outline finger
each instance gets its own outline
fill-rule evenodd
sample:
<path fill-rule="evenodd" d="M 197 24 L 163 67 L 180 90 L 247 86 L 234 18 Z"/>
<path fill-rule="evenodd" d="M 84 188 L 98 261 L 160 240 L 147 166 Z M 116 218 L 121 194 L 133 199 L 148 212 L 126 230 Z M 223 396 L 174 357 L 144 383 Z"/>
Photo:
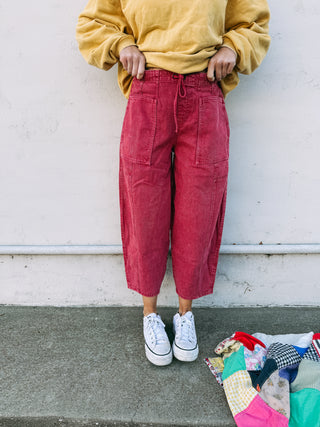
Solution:
<path fill-rule="evenodd" d="M 224 62 L 221 62 L 220 65 L 220 80 L 224 78 Z"/>
<path fill-rule="evenodd" d="M 120 58 L 122 59 L 120 60 L 122 64 L 124 69 L 126 70 L 127 68 L 127 58 L 126 57 L 122 57 L 124 58 Z"/>
<path fill-rule="evenodd" d="M 234 67 L 234 64 L 232 63 L 230 63 L 227 68 L 227 74 L 231 74 Z"/>
<path fill-rule="evenodd" d="M 131 72 L 132 76 L 136 76 L 138 71 L 139 61 L 139 56 L 134 56 L 132 62 L 132 70 Z"/>
<path fill-rule="evenodd" d="M 226 61 L 223 65 L 222 78 L 225 78 L 228 73 L 228 71 L 227 73 L 229 63 L 227 62 Z"/>
<path fill-rule="evenodd" d="M 215 75 L 217 80 L 220 81 L 222 77 L 222 64 L 221 62 L 217 62 L 215 68 Z"/>
<path fill-rule="evenodd" d="M 132 61 L 132 57 L 128 57 L 127 60 L 127 66 L 126 68 L 128 73 L 131 74 L 132 72 L 132 65 L 133 67 Z"/>
<path fill-rule="evenodd" d="M 138 79 L 141 79 L 143 77 L 145 69 L 145 59 L 143 55 L 140 58 L 138 69 L 137 76 Z"/>
<path fill-rule="evenodd" d="M 215 62 L 212 58 L 209 62 L 207 72 L 207 79 L 210 81 L 214 81 L 215 79 Z"/>

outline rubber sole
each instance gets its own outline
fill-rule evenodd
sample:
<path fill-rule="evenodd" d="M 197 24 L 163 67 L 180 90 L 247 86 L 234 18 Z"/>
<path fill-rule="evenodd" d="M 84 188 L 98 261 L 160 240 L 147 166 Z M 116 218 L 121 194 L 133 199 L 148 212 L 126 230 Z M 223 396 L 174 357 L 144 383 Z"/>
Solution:
<path fill-rule="evenodd" d="M 189 350 L 184 350 L 176 346 L 175 342 L 174 342 L 172 347 L 173 349 L 173 354 L 175 358 L 181 361 L 186 362 L 191 362 L 197 359 L 199 352 L 198 344 L 195 349 Z"/>
<path fill-rule="evenodd" d="M 153 364 L 159 366 L 164 366 L 169 365 L 172 361 L 173 357 L 172 350 L 167 354 L 163 355 L 158 355 L 152 352 L 146 344 L 145 345 L 145 351 L 147 359 Z"/>

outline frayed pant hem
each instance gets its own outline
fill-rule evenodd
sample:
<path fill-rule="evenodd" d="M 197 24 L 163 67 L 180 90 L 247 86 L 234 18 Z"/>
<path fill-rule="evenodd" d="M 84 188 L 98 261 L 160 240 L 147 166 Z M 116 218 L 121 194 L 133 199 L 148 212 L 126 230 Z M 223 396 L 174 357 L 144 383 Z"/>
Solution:
<path fill-rule="evenodd" d="M 200 294 L 190 295 L 181 295 L 183 294 L 177 291 L 176 290 L 177 295 L 182 298 L 188 300 L 194 300 L 208 295 L 213 294 L 213 289 L 209 289 L 209 290 L 201 292 Z"/>
<path fill-rule="evenodd" d="M 153 297 L 158 296 L 160 292 L 156 293 L 146 293 L 132 286 L 128 286 L 128 289 L 131 290 L 132 290 L 138 293 L 142 296 L 147 297 Z"/>

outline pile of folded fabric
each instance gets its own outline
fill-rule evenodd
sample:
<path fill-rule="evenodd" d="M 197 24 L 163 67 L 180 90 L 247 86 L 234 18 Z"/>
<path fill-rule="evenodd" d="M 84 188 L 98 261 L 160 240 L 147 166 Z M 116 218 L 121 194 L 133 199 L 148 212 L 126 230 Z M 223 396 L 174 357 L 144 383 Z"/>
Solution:
<path fill-rule="evenodd" d="M 242 427 L 320 427 L 320 333 L 315 334 L 311 332 L 303 334 L 268 335 L 261 333 L 248 334 L 239 331 L 223 341 L 215 348 L 215 352 L 219 357 L 208 357 L 205 361 L 221 386 L 223 387 L 227 400 L 237 426 Z"/>

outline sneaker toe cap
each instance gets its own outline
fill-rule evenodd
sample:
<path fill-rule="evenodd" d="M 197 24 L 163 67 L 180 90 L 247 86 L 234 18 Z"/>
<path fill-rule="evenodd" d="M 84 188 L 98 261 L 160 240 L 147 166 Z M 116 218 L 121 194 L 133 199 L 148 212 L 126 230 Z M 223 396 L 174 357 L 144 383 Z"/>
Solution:
<path fill-rule="evenodd" d="M 184 350 L 195 350 L 193 349 L 197 348 L 197 342 L 193 342 L 185 340 L 178 341 L 176 340 L 175 342 L 176 346 Z"/>
<path fill-rule="evenodd" d="M 170 353 L 171 349 L 170 343 L 168 343 L 164 342 L 166 343 L 148 344 L 147 344 L 150 350 L 154 353 L 158 355 L 165 355 L 169 353 Z"/>

